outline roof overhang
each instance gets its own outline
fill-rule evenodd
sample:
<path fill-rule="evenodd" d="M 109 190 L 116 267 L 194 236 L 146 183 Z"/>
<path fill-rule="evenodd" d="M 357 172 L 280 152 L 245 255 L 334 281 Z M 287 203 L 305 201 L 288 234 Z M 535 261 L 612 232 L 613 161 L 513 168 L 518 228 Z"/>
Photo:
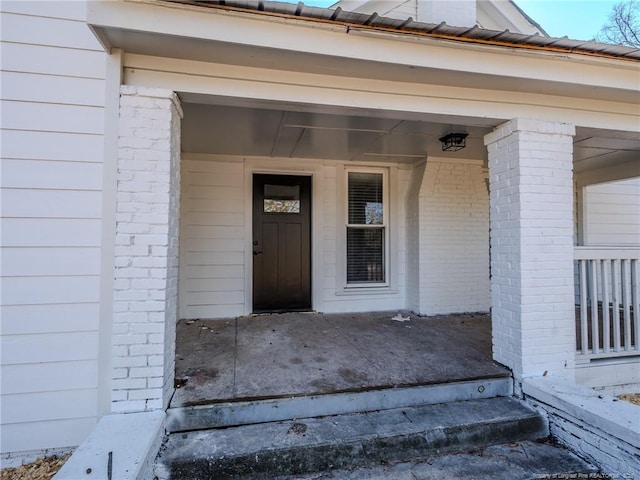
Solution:
<path fill-rule="evenodd" d="M 214 7 L 155 0 L 88 1 L 87 21 L 107 49 L 118 48 L 130 53 L 220 63 L 347 76 L 530 93 L 541 93 L 598 100 L 639 103 L 640 62 L 630 58 L 614 58 L 533 48 L 523 45 L 469 38 L 448 34 L 429 35 L 423 32 L 355 25 L 329 18 L 315 18 L 330 14 L 333 10 L 304 7 L 322 11 L 314 17 L 303 17 L 277 12 L 268 12 L 218 6 Z"/>

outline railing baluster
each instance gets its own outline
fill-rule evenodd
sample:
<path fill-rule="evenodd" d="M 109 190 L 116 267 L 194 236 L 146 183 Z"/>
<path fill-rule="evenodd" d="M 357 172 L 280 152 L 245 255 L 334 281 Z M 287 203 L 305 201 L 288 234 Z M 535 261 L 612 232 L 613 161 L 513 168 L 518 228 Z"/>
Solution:
<path fill-rule="evenodd" d="M 631 314 L 630 310 L 631 306 L 631 287 L 630 264 L 630 260 L 624 258 L 621 262 L 621 268 L 622 294 L 624 318 L 624 350 L 628 351 L 631 350 Z"/>
<path fill-rule="evenodd" d="M 632 272 L 632 287 L 634 327 L 634 332 L 635 350 L 640 351 L 640 277 L 639 279 L 640 271 L 640 261 L 634 259 L 632 262 L 631 274 Z"/>
<path fill-rule="evenodd" d="M 588 321 L 587 312 L 588 308 L 587 293 L 587 289 L 586 260 L 579 260 L 580 294 L 580 312 L 581 318 L 580 322 L 581 332 L 581 354 L 588 354 Z"/>
<path fill-rule="evenodd" d="M 609 296 L 610 288 L 609 289 L 610 281 L 609 268 L 610 260 L 601 260 L 601 274 L 602 296 L 603 322 L 602 333 L 603 331 L 603 352 L 610 352 L 610 313 L 609 306 L 610 300 Z"/>
<path fill-rule="evenodd" d="M 621 351 L 620 324 L 620 305 L 621 301 L 620 296 L 620 290 L 619 286 L 620 276 L 619 260 L 616 259 L 612 261 L 612 293 L 613 291 L 612 300 L 613 325 L 614 345 L 614 351 L 618 352 Z"/>
<path fill-rule="evenodd" d="M 576 351 L 579 356 L 576 360 L 582 362 L 600 358 L 623 358 L 640 354 L 640 247 L 578 247 L 574 250 L 576 310 Z"/>
<path fill-rule="evenodd" d="M 599 352 L 599 320 L 598 297 L 597 268 L 597 260 L 589 260 L 590 267 L 589 286 L 591 301 L 591 324 L 592 346 L 591 353 L 596 354 Z"/>

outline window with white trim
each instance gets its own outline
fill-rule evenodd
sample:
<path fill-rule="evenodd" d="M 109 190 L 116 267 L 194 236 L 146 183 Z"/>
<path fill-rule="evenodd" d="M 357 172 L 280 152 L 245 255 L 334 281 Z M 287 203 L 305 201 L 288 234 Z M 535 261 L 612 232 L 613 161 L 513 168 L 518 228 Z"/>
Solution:
<path fill-rule="evenodd" d="M 347 171 L 347 213 L 346 236 L 346 282 L 348 286 L 376 286 L 387 285 L 387 246 L 388 242 L 387 211 L 386 175 L 379 171 Z"/>

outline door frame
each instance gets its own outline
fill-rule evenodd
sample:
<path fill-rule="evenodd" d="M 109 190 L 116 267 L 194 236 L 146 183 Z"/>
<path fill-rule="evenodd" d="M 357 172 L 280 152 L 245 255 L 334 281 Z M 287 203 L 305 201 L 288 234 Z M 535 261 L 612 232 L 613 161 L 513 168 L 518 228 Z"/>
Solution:
<path fill-rule="evenodd" d="M 244 315 L 250 315 L 253 310 L 253 226 L 253 174 L 267 174 L 311 177 L 311 298 L 311 309 L 315 311 L 323 311 L 322 290 L 323 266 L 323 250 L 324 238 L 322 237 L 323 209 L 322 189 L 323 185 L 323 165 L 308 159 L 290 159 L 253 158 L 245 160 L 244 178 L 245 218 L 245 256 L 245 278 Z"/>

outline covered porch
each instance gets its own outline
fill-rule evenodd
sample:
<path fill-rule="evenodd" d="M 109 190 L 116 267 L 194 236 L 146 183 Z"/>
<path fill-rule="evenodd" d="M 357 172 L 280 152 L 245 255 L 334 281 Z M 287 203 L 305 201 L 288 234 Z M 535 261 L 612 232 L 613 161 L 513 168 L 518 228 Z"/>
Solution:
<path fill-rule="evenodd" d="M 637 85 L 631 69 L 613 59 L 570 58 L 560 72 L 551 52 L 532 52 L 471 44 L 449 44 L 447 40 L 352 33 L 290 19 L 277 23 L 261 14 L 185 8 L 179 23 L 173 14 L 178 7 L 155 10 L 152 23 L 144 5 L 123 3 L 92 6 L 94 22 L 123 52 L 118 58 L 122 73 L 119 103 L 114 302 L 114 356 L 112 409 L 120 411 L 166 407 L 174 391 L 176 321 L 241 317 L 256 311 L 256 258 L 263 258 L 254 218 L 256 175 L 278 175 L 311 178 L 310 254 L 305 253 L 309 291 L 305 309 L 341 313 L 406 309 L 426 316 L 468 311 L 492 311 L 492 359 L 510 368 L 516 381 L 548 374 L 574 380 L 576 359 L 574 310 L 575 174 L 601 176 L 602 171 L 637 165 L 637 111 L 627 100 Z M 378 229 L 374 277 L 351 278 L 350 253 L 349 232 L 364 228 Z M 371 214 L 383 213 L 375 224 L 350 219 L 350 174 L 374 175 L 383 192 L 371 201 Z M 143 49 L 120 19 L 134 17 L 146 27 L 158 48 Z M 467 134 L 465 149 L 443 152 L 440 138 L 452 132 Z M 348 384 L 336 370 L 331 388 L 361 388 L 356 375 Z M 190 58 L 167 57 L 160 46 L 177 49 L 179 39 Z M 175 29 L 170 37 L 153 33 L 159 16 Z M 261 369 L 266 359 L 263 340 L 250 343 Z M 240 392 L 236 384 L 227 395 L 261 396 L 260 387 Z M 185 29 L 189 19 L 203 23 L 201 30 Z M 232 31 L 235 44 L 217 36 Z M 307 356 L 282 359 L 292 369 L 291 358 L 310 362 Z M 237 36 L 238 31 L 259 31 L 261 35 Z M 598 110 L 585 111 L 585 99 Z M 266 45 L 252 44 L 260 36 Z"/>

